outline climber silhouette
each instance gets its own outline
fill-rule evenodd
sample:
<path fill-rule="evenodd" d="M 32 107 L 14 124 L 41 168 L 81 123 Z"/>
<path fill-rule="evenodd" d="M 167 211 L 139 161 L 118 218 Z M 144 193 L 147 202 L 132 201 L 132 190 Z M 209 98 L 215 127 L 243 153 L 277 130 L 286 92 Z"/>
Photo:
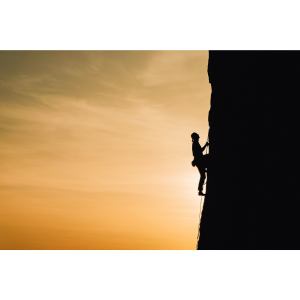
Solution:
<path fill-rule="evenodd" d="M 205 166 L 203 153 L 202 153 L 209 144 L 208 141 L 202 148 L 200 144 L 199 145 L 199 140 L 200 136 L 196 133 L 195 132 L 191 134 L 192 142 L 192 150 L 194 158 L 192 162 L 192 167 L 196 166 L 198 168 L 200 175 L 200 179 L 199 183 L 198 188 L 199 193 L 198 194 L 199 196 L 204 195 L 202 189 L 203 191 L 203 185 L 206 177 L 205 170 Z"/>

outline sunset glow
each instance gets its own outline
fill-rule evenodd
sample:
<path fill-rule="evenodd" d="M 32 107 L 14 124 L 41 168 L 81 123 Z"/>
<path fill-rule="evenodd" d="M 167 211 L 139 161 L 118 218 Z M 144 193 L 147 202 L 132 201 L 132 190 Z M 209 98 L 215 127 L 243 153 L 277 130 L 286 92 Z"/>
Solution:
<path fill-rule="evenodd" d="M 204 145 L 207 138 L 211 88 L 207 76 L 208 51 L 0 51 L 0 128 L 1 132 L 0 147 L 0 249 L 196 249 L 200 204 L 197 188 L 199 177 L 197 169 L 192 167 L 191 133 L 195 131 L 200 134 L 200 144 Z"/>

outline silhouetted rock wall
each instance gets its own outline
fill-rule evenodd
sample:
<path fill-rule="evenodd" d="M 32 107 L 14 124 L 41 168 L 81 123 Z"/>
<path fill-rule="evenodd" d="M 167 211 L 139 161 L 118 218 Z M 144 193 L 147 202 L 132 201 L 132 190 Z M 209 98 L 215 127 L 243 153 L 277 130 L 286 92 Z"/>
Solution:
<path fill-rule="evenodd" d="M 296 51 L 210 51 L 209 56 L 208 74 L 212 89 L 209 119 L 210 131 L 209 135 L 211 164 L 208 174 L 207 192 L 201 222 L 198 249 L 300 249 L 300 183 L 299 179 L 300 151 L 299 123 L 300 117 L 300 53 Z"/>

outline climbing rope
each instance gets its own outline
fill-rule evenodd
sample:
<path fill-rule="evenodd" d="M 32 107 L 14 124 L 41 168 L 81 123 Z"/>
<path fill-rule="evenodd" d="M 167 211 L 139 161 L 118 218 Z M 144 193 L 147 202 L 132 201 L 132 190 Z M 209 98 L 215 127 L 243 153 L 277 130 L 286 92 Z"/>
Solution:
<path fill-rule="evenodd" d="M 200 235 L 200 227 L 202 214 L 204 202 L 205 200 L 205 196 L 201 196 L 200 205 L 199 220 L 198 232 L 197 241 L 196 250 L 198 247 L 198 246 Z"/>
<path fill-rule="evenodd" d="M 196 249 L 198 249 L 198 245 L 200 237 L 200 229 L 202 214 L 204 206 L 205 199 L 205 195 L 202 196 L 199 197 L 201 197 L 200 204 L 199 220 L 198 233 L 197 240 Z M 207 176 L 204 184 L 206 186 L 207 182 Z M 207 186 L 206 188 L 205 186 L 205 193 L 206 195 L 207 190 Z"/>
<path fill-rule="evenodd" d="M 208 134 L 207 141 L 205 142 L 209 143 L 209 132 Z M 206 154 L 208 154 L 207 151 L 207 146 L 206 149 Z M 208 147 L 209 147 L 209 146 L 208 145 Z"/>
<path fill-rule="evenodd" d="M 196 249 L 198 249 L 198 245 L 200 236 L 200 226 L 201 222 L 202 214 L 205 198 L 205 196 L 201 196 L 200 204 L 199 221 L 198 231 L 197 242 Z M 205 186 L 205 195 L 207 191 L 207 185 L 206 187 L 207 181 L 207 177 L 206 175 L 205 183 L 202 185 Z M 209 132 L 208 134 L 207 141 L 205 142 L 209 142 Z M 206 155 L 208 154 L 207 147 L 206 148 Z"/>
<path fill-rule="evenodd" d="M 210 146 L 207 146 L 206 149 L 206 155 L 209 154 L 207 148 Z M 206 179 L 204 184 L 203 185 L 205 186 L 207 182 L 207 177 L 206 175 Z M 209 142 L 209 136 L 208 134 L 207 141 L 205 142 Z M 206 193 L 206 192 L 205 191 L 205 193 Z"/>

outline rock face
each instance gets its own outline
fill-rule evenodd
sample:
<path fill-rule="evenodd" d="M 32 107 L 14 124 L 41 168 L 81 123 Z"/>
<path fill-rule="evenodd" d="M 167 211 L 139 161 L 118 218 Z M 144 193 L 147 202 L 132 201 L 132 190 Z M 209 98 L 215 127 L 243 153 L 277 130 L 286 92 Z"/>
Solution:
<path fill-rule="evenodd" d="M 290 51 L 210 51 L 209 56 L 208 74 L 212 89 L 209 119 L 210 131 L 209 135 L 211 164 L 208 173 L 207 193 L 201 220 L 198 249 L 300 249 L 300 129 L 300 52 Z"/>

